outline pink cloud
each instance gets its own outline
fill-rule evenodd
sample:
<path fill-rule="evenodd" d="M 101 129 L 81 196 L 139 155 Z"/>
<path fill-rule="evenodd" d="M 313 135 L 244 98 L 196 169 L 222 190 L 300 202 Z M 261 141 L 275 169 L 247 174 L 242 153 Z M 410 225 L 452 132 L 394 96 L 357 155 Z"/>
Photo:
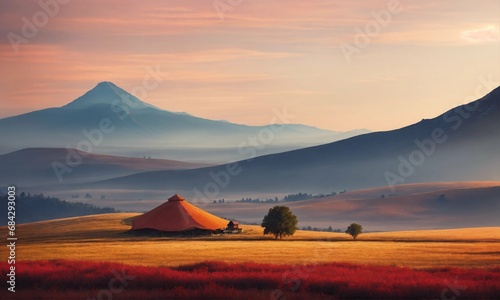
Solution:
<path fill-rule="evenodd" d="M 483 43 L 496 42 L 500 41 L 500 33 L 498 27 L 492 25 L 482 28 L 464 31 L 461 36 L 464 40 L 474 43 Z"/>

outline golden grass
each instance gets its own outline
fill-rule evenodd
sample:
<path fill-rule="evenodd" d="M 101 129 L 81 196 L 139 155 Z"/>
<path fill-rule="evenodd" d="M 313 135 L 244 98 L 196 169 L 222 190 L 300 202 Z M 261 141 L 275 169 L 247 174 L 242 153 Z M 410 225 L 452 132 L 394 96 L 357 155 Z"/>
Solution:
<path fill-rule="evenodd" d="M 294 236 L 281 241 L 262 236 L 262 227 L 243 225 L 245 233 L 240 235 L 188 238 L 154 238 L 130 236 L 124 233 L 131 228 L 125 220 L 138 214 L 118 213 L 47 221 L 21 225 L 17 229 L 17 260 L 59 259 L 109 261 L 139 265 L 159 265 L 174 266 L 212 260 L 231 262 L 251 262 L 289 264 L 296 264 L 330 262 L 344 262 L 370 264 L 407 266 L 416 268 L 450 266 L 473 267 L 500 266 L 500 228 L 481 228 L 390 232 L 361 234 L 355 242 L 347 234 L 339 233 L 297 231 Z M 0 252 L 3 257 L 8 256 L 4 246 Z"/>

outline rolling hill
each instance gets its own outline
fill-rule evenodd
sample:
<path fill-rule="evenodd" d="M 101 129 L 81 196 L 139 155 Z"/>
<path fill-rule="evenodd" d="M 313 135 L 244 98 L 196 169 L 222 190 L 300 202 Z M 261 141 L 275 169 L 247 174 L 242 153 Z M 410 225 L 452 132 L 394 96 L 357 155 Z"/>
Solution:
<path fill-rule="evenodd" d="M 351 132 L 335 132 L 298 124 L 289 124 L 294 120 L 288 120 L 285 112 L 269 113 L 274 123 L 283 123 L 283 126 L 273 124 L 265 126 L 248 126 L 200 118 L 184 113 L 169 112 L 146 103 L 110 82 L 102 82 L 77 99 L 59 108 L 50 108 L 11 117 L 0 119 L 0 138 L 3 142 L 0 151 L 5 153 L 26 148 L 41 147 L 64 148 L 68 147 L 94 153 L 115 154 L 127 156 L 148 156 L 191 161 L 198 161 L 201 154 L 205 153 L 205 161 L 226 161 L 248 158 L 245 154 L 238 150 L 243 143 L 251 144 L 249 137 L 265 136 L 259 144 L 267 146 L 259 154 L 273 153 L 286 150 L 321 144 L 353 136 L 368 131 L 359 129 Z M 210 148 L 212 152 L 206 150 Z"/>
<path fill-rule="evenodd" d="M 16 224 L 29 223 L 39 221 L 64 218 L 88 215 L 94 215 L 106 213 L 112 213 L 116 211 L 112 208 L 108 207 L 101 208 L 81 202 L 70 202 L 51 197 L 46 197 L 42 195 L 32 195 L 23 193 L 16 198 L 15 203 L 16 212 L 15 219 Z M 8 196 L 5 194 L 0 195 L 0 207 L 4 212 L 8 212 Z M 0 221 L 0 225 L 6 226 L 10 220 L 6 218 Z"/>
<path fill-rule="evenodd" d="M 299 227 L 308 226 L 324 228 L 331 226 L 335 228 L 343 228 L 353 222 L 358 222 L 367 230 L 373 231 L 458 228 L 488 226 L 500 226 L 500 221 L 498 217 L 500 210 L 500 182 L 452 182 L 444 183 L 407 184 L 398 186 L 393 192 L 388 186 L 349 192 L 330 197 L 293 202 L 279 203 L 289 207 L 299 219 Z M 199 206 L 211 213 L 229 218 L 238 218 L 243 221 L 260 223 L 269 209 L 276 204 L 272 203 L 234 203 L 210 204 Z"/>
<path fill-rule="evenodd" d="M 0 155 L 0 164 L 2 168 L 0 175 L 0 186 L 5 186 L 11 184 L 24 187 L 51 186 L 56 186 L 62 183 L 78 183 L 94 181 L 98 178 L 105 179 L 148 171 L 161 170 L 168 170 L 193 169 L 207 166 L 207 164 L 191 163 L 169 160 L 142 158 L 136 158 L 94 154 L 73 149 L 51 148 L 29 148 L 2 155 Z"/>
<path fill-rule="evenodd" d="M 279 193 L 311 192 L 316 193 L 328 193 L 332 191 L 361 189 L 386 185 L 393 187 L 399 184 L 425 182 L 500 180 L 500 159 L 498 150 L 500 146 L 500 88 L 496 88 L 486 96 L 472 103 L 454 108 L 439 116 L 396 130 L 366 134 L 324 145 L 264 156 L 231 164 L 192 170 L 148 172 L 85 185 L 86 188 L 121 188 L 151 190 L 177 190 L 189 197 L 194 197 L 206 200 L 232 194 Z"/>
<path fill-rule="evenodd" d="M 195 198 L 186 197 L 187 201 L 217 216 L 227 219 L 234 219 L 247 223 L 260 224 L 270 208 L 276 205 L 284 205 L 289 207 L 298 218 L 300 228 L 309 226 L 321 228 L 345 229 L 347 225 L 353 222 L 361 223 L 367 231 L 409 230 L 459 228 L 481 226 L 500 226 L 500 222 L 498 216 L 500 212 L 500 181 L 483 181 L 481 182 L 449 182 L 404 184 L 396 186 L 394 190 L 386 186 L 367 189 L 350 191 L 332 196 L 299 201 L 262 203 L 234 202 L 237 198 L 225 198 L 225 203 L 201 202 Z M 131 190 L 124 189 L 119 191 L 132 195 L 126 199 L 120 195 L 116 195 L 109 191 L 97 190 L 86 190 L 96 194 L 107 194 L 106 199 L 85 199 L 89 203 L 99 206 L 110 206 L 123 211 L 138 211 L 145 212 L 165 202 L 168 194 L 159 192 L 146 197 L 148 190 L 137 191 L 134 195 Z"/>

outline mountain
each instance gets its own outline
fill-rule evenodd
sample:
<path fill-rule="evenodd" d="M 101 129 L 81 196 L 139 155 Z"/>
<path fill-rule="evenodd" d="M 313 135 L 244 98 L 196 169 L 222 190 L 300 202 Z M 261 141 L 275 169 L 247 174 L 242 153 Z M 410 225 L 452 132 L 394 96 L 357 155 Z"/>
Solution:
<path fill-rule="evenodd" d="M 214 121 L 196 117 L 185 113 L 176 113 L 163 110 L 143 102 L 110 82 L 101 82 L 91 90 L 65 106 L 40 110 L 17 116 L 0 119 L 0 136 L 3 153 L 32 147 L 75 148 L 92 153 L 117 154 L 127 156 L 150 156 L 181 160 L 198 161 L 207 148 L 213 151 L 206 158 L 211 161 L 227 161 L 247 158 L 240 149 L 246 145 L 260 149 L 259 155 L 306 147 L 321 144 L 357 135 L 367 131 L 335 132 L 297 124 L 258 126 L 247 126 L 221 121 Z M 275 112 L 275 123 L 287 123 L 286 112 Z"/>
<path fill-rule="evenodd" d="M 29 148 L 2 155 L 0 155 L 0 164 L 2 168 L 0 175 L 0 187 L 12 184 L 25 187 L 32 187 L 73 183 L 80 183 L 106 179 L 148 171 L 161 170 L 170 170 L 191 169 L 209 166 L 205 164 L 186 163 L 178 161 L 146 158 L 136 158 L 93 154 L 73 149 L 51 148 Z"/>
<path fill-rule="evenodd" d="M 233 194 L 280 193 L 311 192 L 316 193 L 327 193 L 334 191 L 367 188 L 387 185 L 392 187 L 402 183 L 461 181 L 500 180 L 500 88 L 496 88 L 486 96 L 467 105 L 460 106 L 432 119 L 425 119 L 415 124 L 396 130 L 366 134 L 324 145 L 264 156 L 249 160 L 240 161 L 237 165 L 226 165 L 192 170 L 148 172 L 94 183 L 89 186 L 95 188 L 124 188 L 159 190 L 181 190 L 186 196 L 207 199 Z"/>
<path fill-rule="evenodd" d="M 107 105 L 113 104 L 115 101 L 126 104 L 131 109 L 135 111 L 141 109 L 150 108 L 159 109 L 138 99 L 138 98 L 128 93 L 111 82 L 101 82 L 94 88 L 75 100 L 62 107 L 62 109 L 71 110 L 85 109 L 93 106 L 102 104 Z"/>

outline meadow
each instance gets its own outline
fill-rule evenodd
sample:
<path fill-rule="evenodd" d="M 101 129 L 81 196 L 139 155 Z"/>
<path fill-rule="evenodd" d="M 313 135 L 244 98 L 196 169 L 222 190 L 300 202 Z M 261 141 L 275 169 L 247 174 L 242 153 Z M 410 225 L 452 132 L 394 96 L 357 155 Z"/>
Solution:
<path fill-rule="evenodd" d="M 17 299 L 132 299 L 208 299 L 212 298 L 267 299 L 381 299 L 442 299 L 460 295 L 457 299 L 498 299 L 500 294 L 500 228 L 480 228 L 364 233 L 355 240 L 343 233 L 297 231 L 294 236 L 279 241 L 263 234 L 260 226 L 242 225 L 244 233 L 236 235 L 193 237 L 144 237 L 127 233 L 133 213 L 115 213 L 38 222 L 17 226 Z M 120 286 L 115 275 L 122 272 L 135 278 L 125 286 Z M 2 299 L 13 296 L 4 289 L 0 293 Z M 0 268 L 5 273 L 8 266 L 2 261 Z M 0 255 L 7 257 L 6 249 L 0 249 Z"/>
<path fill-rule="evenodd" d="M 138 214 L 130 213 L 117 213 L 38 222 L 19 226 L 16 233 L 20 239 L 17 253 L 20 260 L 53 260 L 58 259 L 114 262 L 134 265 L 153 266 L 176 266 L 209 261 L 222 261 L 230 263 L 248 262 L 282 264 L 309 264 L 339 262 L 419 268 L 441 267 L 446 266 L 483 268 L 493 266 L 500 266 L 500 228 L 481 228 L 368 233 L 360 235 L 355 242 L 348 234 L 324 232 L 298 231 L 292 236 L 278 242 L 269 236 L 263 236 L 261 226 L 243 225 L 244 233 L 240 235 L 176 238 L 134 236 L 126 233 L 130 228 L 129 219 Z"/>
<path fill-rule="evenodd" d="M 340 263 L 295 266 L 248 263 L 229 264 L 220 262 L 208 262 L 178 267 L 148 267 L 134 266 L 112 263 L 96 263 L 81 261 L 31 261 L 19 263 L 18 268 L 24 271 L 17 278 L 18 290 L 15 298 L 4 290 L 0 294 L 3 299 L 246 299 L 454 299 L 497 299 L 500 294 L 500 268 L 485 269 L 437 268 L 422 270 L 396 267 L 359 265 Z M 1 272 L 7 272 L 7 266 L 4 262 L 0 267 Z"/>

